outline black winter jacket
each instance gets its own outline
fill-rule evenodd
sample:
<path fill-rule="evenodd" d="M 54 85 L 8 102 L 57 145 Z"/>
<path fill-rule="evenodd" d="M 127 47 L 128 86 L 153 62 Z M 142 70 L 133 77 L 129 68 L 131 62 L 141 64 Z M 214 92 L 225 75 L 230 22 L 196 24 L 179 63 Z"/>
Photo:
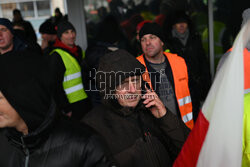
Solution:
<path fill-rule="evenodd" d="M 178 154 L 188 134 L 189 130 L 185 125 L 185 124 L 169 111 L 167 113 L 164 117 L 157 119 L 152 116 L 149 110 L 142 107 L 138 107 L 134 110 L 127 110 L 124 108 L 119 110 L 105 105 L 101 105 L 90 112 L 84 117 L 84 122 L 92 127 L 105 137 L 113 156 L 121 167 L 166 167 L 171 166 Z"/>
<path fill-rule="evenodd" d="M 105 167 L 112 166 L 112 164 L 106 156 L 104 145 L 101 141 L 99 136 L 95 134 L 91 128 L 86 125 L 75 124 L 68 120 L 64 119 L 60 119 L 55 122 L 49 126 L 47 124 L 44 129 L 43 127 L 34 132 L 25 136 L 22 135 L 13 129 L 4 129 L 0 130 L 0 166 L 3 167 Z"/>

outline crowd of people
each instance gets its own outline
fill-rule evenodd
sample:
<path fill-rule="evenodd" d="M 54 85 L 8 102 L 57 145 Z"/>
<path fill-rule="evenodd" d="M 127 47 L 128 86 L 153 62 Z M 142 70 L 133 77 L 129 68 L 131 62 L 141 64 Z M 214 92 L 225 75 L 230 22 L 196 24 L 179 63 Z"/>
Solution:
<path fill-rule="evenodd" d="M 201 106 L 205 99 L 211 85 L 209 65 L 199 34 L 195 30 L 194 26 L 189 16 L 183 11 L 178 11 L 166 16 L 159 16 L 157 20 L 145 20 L 141 15 L 135 15 L 125 22 L 120 23 L 114 15 L 106 15 L 98 24 L 95 36 L 90 38 L 88 47 L 85 51 L 75 43 L 77 35 L 74 25 L 56 8 L 56 15 L 42 23 L 39 29 L 42 39 L 41 45 L 37 45 L 37 40 L 31 24 L 23 19 L 20 10 L 16 9 L 13 12 L 14 18 L 12 22 L 5 18 L 0 18 L 0 151 L 0 167 L 28 166 L 37 167 L 41 166 L 52 167 L 70 166 L 75 167 L 109 166 L 134 167 L 164 167 L 171 166 L 178 155 L 189 133 L 193 128 Z M 244 14 L 244 19 L 250 19 L 250 14 Z"/>

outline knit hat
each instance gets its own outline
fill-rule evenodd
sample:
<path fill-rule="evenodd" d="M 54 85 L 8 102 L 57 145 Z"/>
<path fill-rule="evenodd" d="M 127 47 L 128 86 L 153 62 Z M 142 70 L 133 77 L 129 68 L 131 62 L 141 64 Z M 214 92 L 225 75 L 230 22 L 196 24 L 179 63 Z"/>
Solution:
<path fill-rule="evenodd" d="M 172 19 L 173 23 L 172 21 L 172 25 L 174 25 L 178 23 L 187 23 L 187 25 L 190 21 L 189 16 L 183 11 L 177 11 L 179 12 L 175 12 Z"/>
<path fill-rule="evenodd" d="M 127 78 L 131 76 L 141 75 L 145 70 L 144 66 L 133 56 L 131 54 L 124 50 L 117 50 L 109 53 L 100 58 L 100 62 L 99 66 L 98 71 L 96 74 L 97 83 L 100 90 L 101 95 L 110 94 L 114 94 L 115 88 L 119 85 Z"/>
<path fill-rule="evenodd" d="M 144 24 L 147 23 L 152 23 L 152 21 L 150 20 L 145 20 L 141 21 L 141 22 L 137 24 L 136 29 L 138 31 L 140 31 Z"/>
<path fill-rule="evenodd" d="M 14 34 L 13 25 L 12 24 L 8 19 L 4 18 L 0 18 L 0 25 L 2 25 L 6 27 L 8 29 L 9 29 L 12 34 Z"/>
<path fill-rule="evenodd" d="M 45 22 L 41 24 L 39 28 L 39 31 L 42 35 L 43 33 L 46 34 L 57 34 L 56 30 L 53 24 L 51 24 L 53 23 L 49 21 L 45 21 Z"/>
<path fill-rule="evenodd" d="M 66 21 L 63 21 L 59 23 L 57 27 L 57 36 L 60 40 L 62 34 L 66 31 L 72 29 L 74 31 L 76 31 L 74 27 L 70 22 Z"/>
<path fill-rule="evenodd" d="M 244 24 L 249 20 L 250 20 L 250 8 L 246 9 L 245 9 L 242 14 L 242 20 L 243 18 L 242 22 L 242 26 L 241 24 L 242 28 Z"/>
<path fill-rule="evenodd" d="M 144 35 L 151 34 L 155 35 L 160 38 L 163 43 L 165 41 L 164 38 L 163 32 L 161 27 L 156 23 L 145 23 L 141 29 L 139 33 L 140 40 Z"/>
<path fill-rule="evenodd" d="M 24 121 L 28 127 L 29 133 L 36 130 L 45 120 L 47 116 L 51 102 L 50 94 L 49 85 L 46 81 L 46 75 L 49 76 L 46 70 L 44 61 L 42 57 L 34 56 L 26 56 L 27 54 L 26 52 L 22 52 L 17 55 L 6 55 L 0 56 L 0 90 L 3 94 L 10 104 L 16 111 Z"/>

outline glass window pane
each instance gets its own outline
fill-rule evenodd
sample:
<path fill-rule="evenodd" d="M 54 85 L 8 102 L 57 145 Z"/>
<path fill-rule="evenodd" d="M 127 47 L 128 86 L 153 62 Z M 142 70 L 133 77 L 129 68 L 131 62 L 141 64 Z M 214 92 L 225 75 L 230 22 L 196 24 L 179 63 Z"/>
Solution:
<path fill-rule="evenodd" d="M 50 2 L 48 1 L 37 1 L 36 4 L 37 2 L 38 16 L 50 16 Z"/>
<path fill-rule="evenodd" d="M 11 21 L 13 17 L 12 11 L 16 8 L 16 3 L 8 3 L 6 4 L 1 4 L 2 12 L 4 18 L 9 18 Z"/>
<path fill-rule="evenodd" d="M 25 18 L 34 17 L 35 16 L 34 13 L 34 9 L 33 2 L 23 2 L 25 3 L 20 3 L 20 9 L 22 13 L 22 16 Z"/>

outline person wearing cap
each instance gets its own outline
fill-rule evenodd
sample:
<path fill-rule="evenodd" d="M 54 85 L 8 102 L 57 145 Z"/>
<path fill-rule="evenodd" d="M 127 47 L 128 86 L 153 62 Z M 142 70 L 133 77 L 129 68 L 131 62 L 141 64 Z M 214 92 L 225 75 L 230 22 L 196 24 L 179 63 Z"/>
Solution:
<path fill-rule="evenodd" d="M 175 54 L 170 53 L 163 50 L 164 42 L 164 37 L 163 32 L 161 28 L 158 24 L 154 23 L 145 23 L 141 29 L 139 33 L 140 41 L 143 52 L 143 54 L 136 58 L 138 61 L 145 66 L 148 75 L 142 79 L 148 82 L 152 90 L 154 90 L 162 101 L 165 106 L 185 123 L 188 128 L 192 129 L 194 124 L 193 117 L 193 107 L 188 83 L 189 79 L 188 75 L 187 66 L 184 59 Z"/>
<path fill-rule="evenodd" d="M 51 18 L 52 23 L 56 26 L 62 21 L 66 21 L 63 15 L 60 10 L 60 8 L 55 8 L 54 12 L 54 16 L 52 17 Z"/>
<path fill-rule="evenodd" d="M 39 30 L 42 39 L 41 46 L 44 55 L 49 55 L 49 53 L 53 50 L 53 46 L 55 42 L 57 37 L 57 33 L 55 27 L 50 20 L 46 20 L 45 22 L 40 25 Z"/>
<path fill-rule="evenodd" d="M 59 109 L 73 118 L 78 120 L 82 118 L 84 114 L 90 110 L 91 106 L 88 96 L 84 88 L 84 82 L 86 78 L 85 72 L 84 68 L 86 68 L 86 64 L 84 58 L 85 55 L 81 48 L 75 44 L 76 36 L 76 31 L 73 25 L 69 21 L 65 21 L 60 23 L 57 27 L 57 38 L 53 46 L 54 48 L 50 54 L 50 66 L 52 73 L 54 73 L 52 80 L 56 86 L 55 95 L 55 99 L 58 105 Z"/>
<path fill-rule="evenodd" d="M 32 25 L 29 21 L 23 19 L 21 12 L 19 9 L 14 9 L 13 12 L 13 21 L 11 21 L 15 24 L 18 23 L 23 25 L 25 28 L 27 39 L 28 41 L 33 42 L 37 42 L 37 37 L 34 29 Z"/>
<path fill-rule="evenodd" d="M 173 17 L 169 17 L 166 21 L 164 28 L 165 35 L 167 44 L 172 53 L 174 53 L 183 58 L 187 64 L 189 76 L 189 86 L 192 100 L 193 108 L 193 113 L 194 119 L 195 121 L 200 110 L 201 105 L 204 101 L 210 88 L 211 84 L 211 79 L 209 63 L 203 47 L 200 35 L 195 30 L 192 22 L 188 15 L 183 11 L 180 11 L 173 13 Z"/>
<path fill-rule="evenodd" d="M 100 136 L 85 124 L 74 122 L 56 111 L 55 104 L 51 97 L 52 88 L 43 77 L 50 75 L 46 63 L 42 57 L 26 56 L 0 56 L 0 132 L 0 167 L 16 167 L 20 166 L 27 167 L 60 167 L 64 166 L 71 167 L 84 167 L 99 166 L 110 167 L 115 165 L 104 142 Z"/>
<path fill-rule="evenodd" d="M 22 55 L 27 55 L 40 56 L 41 54 L 41 50 L 40 46 L 36 45 L 36 43 L 31 44 L 23 40 L 16 31 L 16 30 L 13 29 L 13 25 L 8 19 L 4 18 L 0 18 L 0 55 L 17 55 L 17 54 L 21 56 Z"/>
<path fill-rule="evenodd" d="M 140 22 L 139 22 L 136 27 L 136 32 L 135 32 L 136 34 L 134 38 L 132 39 L 131 44 L 134 51 L 133 50 L 133 55 L 136 55 L 136 57 L 142 54 L 142 51 L 139 38 L 139 32 L 142 27 L 145 23 L 149 23 L 153 21 L 149 20 L 144 20 Z"/>
<path fill-rule="evenodd" d="M 30 40 L 28 36 L 29 36 L 27 30 L 26 32 L 25 25 L 22 23 L 24 22 L 15 22 L 14 24 L 13 22 L 13 27 L 15 36 L 19 38 L 21 41 L 29 46 L 29 48 L 36 52 L 38 52 L 40 55 L 42 52 L 42 50 L 40 46 L 37 42 L 31 41 Z"/>
<path fill-rule="evenodd" d="M 145 69 L 131 54 L 124 50 L 119 50 L 108 53 L 100 59 L 99 67 L 96 75 L 98 87 L 103 101 L 102 105 L 97 106 L 84 117 L 83 121 L 87 124 L 92 127 L 104 137 L 111 151 L 111 153 L 120 167 L 153 167 L 157 166 L 162 167 L 170 167 L 178 154 L 189 132 L 189 130 L 182 121 L 175 116 L 170 110 L 165 107 L 154 91 L 152 91 L 145 87 L 145 83 L 142 79 Z"/>

